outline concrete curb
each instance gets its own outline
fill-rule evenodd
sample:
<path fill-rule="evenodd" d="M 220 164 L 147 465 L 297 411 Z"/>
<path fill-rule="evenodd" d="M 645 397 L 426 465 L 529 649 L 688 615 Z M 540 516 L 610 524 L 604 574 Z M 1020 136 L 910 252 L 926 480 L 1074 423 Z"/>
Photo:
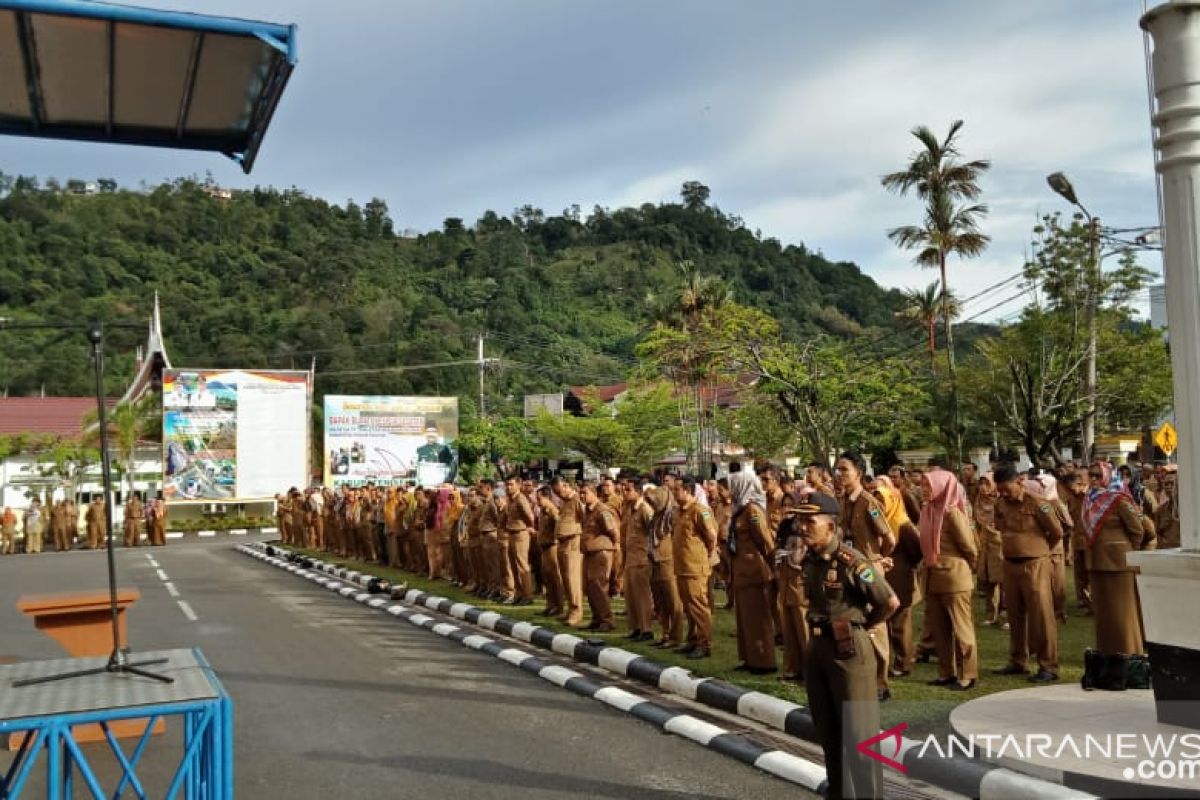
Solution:
<path fill-rule="evenodd" d="M 403 601 L 443 613 L 461 620 L 604 669 L 668 692 L 769 726 L 807 741 L 816 741 L 816 733 L 808 708 L 760 692 L 750 691 L 718 679 L 697 677 L 681 667 L 667 666 L 621 648 L 592 645 L 580 637 L 562 633 L 418 590 L 409 590 Z M 1097 796 L 989 763 L 961 757 L 954 758 L 920 757 L 922 742 L 902 736 L 897 760 L 905 766 L 908 776 L 966 796 L 989 800 L 1016 798 L 1023 800 L 1097 800 Z M 273 552 L 283 554 L 285 558 L 268 557 L 265 543 L 238 545 L 238 550 L 294 572 L 317 571 L 365 588 L 379 578 L 295 554 L 284 548 L 272 545 Z M 294 554 L 304 566 L 285 560 Z"/>
<path fill-rule="evenodd" d="M 583 674 L 557 664 L 549 663 L 526 651 L 476 633 L 467 628 L 443 622 L 421 612 L 423 606 L 407 607 L 381 593 L 365 591 L 354 585 L 361 578 L 372 579 L 356 573 L 355 579 L 327 577 L 329 565 L 314 563 L 312 569 L 266 554 L 265 548 L 238 545 L 239 551 L 281 568 L 364 605 L 379 610 L 475 650 L 486 653 L 576 694 L 596 700 L 650 724 L 662 731 L 685 738 L 709 749 L 817 793 L 823 793 L 827 787 L 824 767 L 787 752 L 763 747 L 738 734 L 691 715 L 668 708 L 617 686 L 602 684 Z"/>

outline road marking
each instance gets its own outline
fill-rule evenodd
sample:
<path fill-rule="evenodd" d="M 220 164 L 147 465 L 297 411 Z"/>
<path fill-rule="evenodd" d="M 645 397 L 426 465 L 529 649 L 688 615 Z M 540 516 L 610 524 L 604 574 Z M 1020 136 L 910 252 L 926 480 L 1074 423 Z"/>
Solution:
<path fill-rule="evenodd" d="M 177 600 L 177 603 L 183 613 L 188 620 L 194 622 L 198 620 L 198 617 L 187 602 L 183 600 Z"/>
<path fill-rule="evenodd" d="M 159 567 L 159 563 L 156 560 L 153 555 L 149 554 L 145 554 L 145 556 L 152 567 Z"/>
<path fill-rule="evenodd" d="M 165 572 L 165 571 L 160 568 L 156 570 L 157 575 L 160 580 L 164 582 L 170 580 Z"/>
<path fill-rule="evenodd" d="M 174 582 L 167 581 L 163 584 L 172 598 L 177 598 L 181 595 L 173 583 Z"/>

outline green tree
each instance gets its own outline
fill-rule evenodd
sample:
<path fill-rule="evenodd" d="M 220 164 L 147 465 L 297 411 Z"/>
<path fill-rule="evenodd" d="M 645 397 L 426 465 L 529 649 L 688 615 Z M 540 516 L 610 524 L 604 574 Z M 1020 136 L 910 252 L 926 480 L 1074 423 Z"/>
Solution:
<path fill-rule="evenodd" d="M 881 180 L 886 189 L 904 196 L 913 190 L 924 205 L 924 218 L 921 224 L 896 227 L 888 232 L 888 237 L 902 249 L 916 251 L 914 262 L 923 267 L 935 267 L 939 270 L 949 385 L 955 430 L 955 457 L 961 461 L 962 437 L 959 421 L 953 335 L 953 318 L 949 306 L 951 293 L 947 278 L 947 260 L 953 254 L 961 259 L 975 257 L 982 253 L 990 239 L 978 229 L 980 222 L 987 212 L 986 205 L 974 202 L 981 194 L 979 179 L 991 167 L 988 160 L 963 161 L 955 140 L 964 124 L 960 119 L 952 123 L 945 138 L 940 140 L 928 127 L 922 125 L 911 130 L 921 146 L 910 158 L 905 169 L 885 175 Z"/>
<path fill-rule="evenodd" d="M 931 374 L 936 373 L 936 325 L 942 318 L 943 314 L 948 312 L 952 318 L 958 318 L 960 311 L 960 301 L 951 292 L 945 303 L 936 281 L 921 289 L 903 289 L 904 305 L 895 315 L 898 319 L 923 332 L 927 338 Z"/>
<path fill-rule="evenodd" d="M 670 387 L 664 384 L 652 384 L 648 386 L 633 387 L 611 404 L 600 403 L 594 393 L 585 394 L 585 411 L 580 417 L 567 414 L 556 416 L 542 410 L 534 423 L 534 429 L 552 445 L 579 453 L 601 469 L 618 468 L 649 469 L 663 457 L 684 443 L 683 430 L 678 426 L 677 409 Z"/>
<path fill-rule="evenodd" d="M 466 424 L 456 441 L 460 463 L 470 474 L 463 477 L 469 479 L 494 475 L 500 475 L 502 462 L 507 462 L 510 467 L 518 467 L 545 455 L 545 448 L 536 438 L 530 422 L 523 417 L 509 417 L 480 421 L 477 417 L 470 423 Z"/>
<path fill-rule="evenodd" d="M 737 407 L 719 411 L 716 415 L 716 424 L 725 441 L 741 446 L 752 461 L 776 459 L 792 448 L 797 438 L 795 430 L 783 414 L 780 405 L 768 395 L 748 390 Z"/>

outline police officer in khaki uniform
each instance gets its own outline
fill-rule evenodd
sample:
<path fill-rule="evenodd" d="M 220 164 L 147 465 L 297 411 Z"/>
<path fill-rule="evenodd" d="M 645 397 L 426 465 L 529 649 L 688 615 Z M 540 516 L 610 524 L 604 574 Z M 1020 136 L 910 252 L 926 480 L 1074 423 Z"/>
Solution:
<path fill-rule="evenodd" d="M 881 730 L 874 647 L 867 630 L 882 625 L 899 606 L 898 599 L 869 559 L 842 541 L 836 525 L 840 510 L 836 499 L 816 492 L 794 508 L 791 524 L 798 528 L 808 550 L 803 562 L 804 581 L 809 601 L 808 620 L 811 633 L 804 664 L 806 691 L 813 720 L 824 752 L 830 798 L 882 798 L 881 763 L 858 752 L 856 744 L 877 734 Z"/>
<path fill-rule="evenodd" d="M 621 523 L 624 548 L 624 594 L 626 602 L 627 620 L 631 630 L 628 638 L 633 641 L 653 641 L 653 602 L 651 584 L 652 571 L 649 552 L 650 526 L 655 512 L 642 495 L 639 485 L 633 480 L 624 480 L 620 488 L 624 501 Z"/>
<path fill-rule="evenodd" d="M 619 520 L 609 505 L 600 499 L 593 483 L 583 483 L 579 493 L 584 509 L 580 546 L 583 554 L 583 566 L 585 590 L 591 614 L 591 620 L 587 628 L 599 632 L 609 632 L 614 629 L 609 593 L 613 554 L 620 527 Z"/>
<path fill-rule="evenodd" d="M 569 626 L 578 626 L 582 620 L 583 582 L 582 554 L 580 548 L 580 537 L 582 533 L 583 505 L 575 488 L 571 486 L 560 476 L 556 476 L 552 483 L 552 490 L 561 501 L 555 533 L 558 544 L 559 571 L 563 586 L 565 606 L 563 621 Z"/>
<path fill-rule="evenodd" d="M 1054 613 L 1050 569 L 1050 552 L 1054 545 L 1062 540 L 1063 532 L 1057 513 L 1049 502 L 1035 498 L 1025 489 L 1025 477 L 1009 463 L 995 469 L 995 482 L 1000 496 L 995 508 L 995 525 L 1002 535 L 1004 560 L 1004 593 L 1010 627 L 1010 663 L 994 672 L 1004 675 L 1026 674 L 1027 649 L 1035 654 L 1040 670 L 1030 678 L 1031 682 L 1044 683 L 1057 680 L 1058 660 L 1057 624 Z"/>
<path fill-rule="evenodd" d="M 675 505 L 672 534 L 673 564 L 678 592 L 688 624 L 687 642 L 675 652 L 686 652 L 689 659 L 701 659 L 711 655 L 712 613 L 708 598 L 707 580 L 711 570 L 711 558 L 716 546 L 717 536 L 715 520 L 710 509 L 698 503 L 695 498 L 695 480 L 688 477 L 674 481 L 671 491 Z"/>
<path fill-rule="evenodd" d="M 533 601 L 533 591 L 532 576 L 529 563 L 530 535 L 535 519 L 535 513 L 527 498 L 520 490 L 519 480 L 513 477 L 506 480 L 507 505 L 505 511 L 505 535 L 507 543 L 508 574 L 511 578 L 513 593 L 512 603 L 519 606 L 531 605 Z"/>
<path fill-rule="evenodd" d="M 853 451 L 847 451 L 838 458 L 835 468 L 843 494 L 840 524 L 846 542 L 872 562 L 876 575 L 883 576 L 892 563 L 888 558 L 895 546 L 896 538 L 888 523 L 881 504 L 864 488 L 865 462 L 861 455 Z M 880 625 L 868 632 L 875 650 L 880 700 L 890 699 L 889 676 L 891 665 L 889 636 L 886 626 Z"/>
<path fill-rule="evenodd" d="M 539 507 L 536 542 L 540 561 L 540 572 L 546 598 L 546 606 L 540 614 L 544 616 L 557 617 L 562 616 L 564 603 L 563 586 L 558 565 L 558 543 L 555 535 L 559 511 L 552 501 L 550 487 L 543 486 L 538 489 L 535 496 Z"/>

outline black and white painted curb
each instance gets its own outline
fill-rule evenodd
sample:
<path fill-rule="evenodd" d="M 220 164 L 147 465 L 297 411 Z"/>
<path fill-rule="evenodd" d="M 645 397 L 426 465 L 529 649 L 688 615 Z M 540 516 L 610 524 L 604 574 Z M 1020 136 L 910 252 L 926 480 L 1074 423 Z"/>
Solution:
<path fill-rule="evenodd" d="M 663 691 L 741 716 L 809 741 L 817 741 L 810 710 L 780 698 L 742 688 L 718 679 L 697 677 L 682 667 L 668 666 L 622 648 L 592 644 L 582 638 L 523 621 L 514 620 L 497 613 L 414 589 L 405 593 L 404 602 L 438 612 L 649 685 Z M 908 776 L 966 796 L 990 800 L 1011 798 L 1025 800 L 1097 800 L 1095 795 L 978 760 L 961 757 L 941 759 L 930 754 L 919 755 L 923 742 L 902 736 L 899 753 L 893 758 L 904 765 Z M 326 586 L 324 575 L 355 585 L 336 589 L 339 593 L 375 608 L 390 604 L 385 595 L 366 591 L 373 581 L 378 592 L 380 578 L 306 557 L 275 545 L 248 543 L 236 549 Z M 820 772 L 823 780 L 824 768 L 775 750 Z M 815 791 L 812 783 L 796 781 Z"/>
<path fill-rule="evenodd" d="M 661 705 L 617 686 L 606 686 L 577 671 L 542 660 L 532 653 L 446 622 L 440 622 L 416 608 L 406 606 L 384 594 L 366 591 L 355 584 L 362 575 L 340 578 L 330 577 L 314 561 L 311 568 L 269 554 L 261 547 L 239 545 L 239 551 L 287 570 L 341 595 L 435 633 L 472 649 L 489 654 L 576 694 L 597 700 L 646 722 L 667 733 L 683 737 L 722 754 L 818 793 L 826 790 L 825 770 L 823 766 L 783 751 L 765 748 L 745 738 L 699 718 Z"/>

